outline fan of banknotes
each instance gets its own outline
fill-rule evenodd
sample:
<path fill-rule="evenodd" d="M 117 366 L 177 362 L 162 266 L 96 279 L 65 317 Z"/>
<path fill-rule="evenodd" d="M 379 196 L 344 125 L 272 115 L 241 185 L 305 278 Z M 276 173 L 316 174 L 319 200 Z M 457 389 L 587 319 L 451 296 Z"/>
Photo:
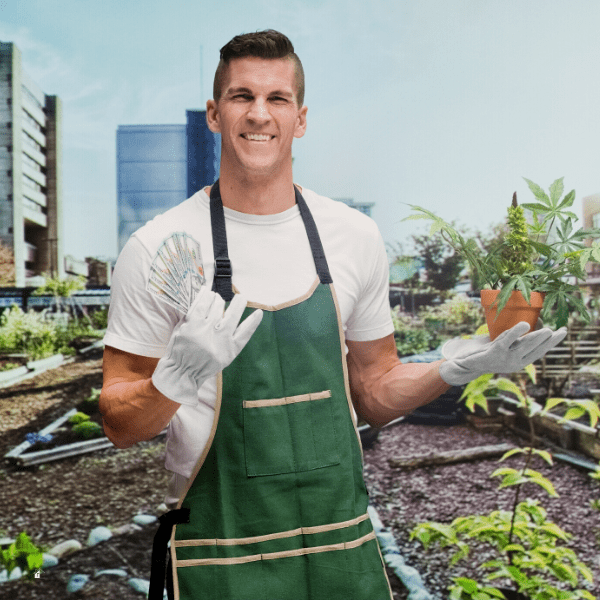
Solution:
<path fill-rule="evenodd" d="M 147 290 L 177 310 L 185 314 L 205 281 L 201 255 L 200 244 L 186 233 L 174 233 L 161 244 L 152 263 L 147 286 Z"/>

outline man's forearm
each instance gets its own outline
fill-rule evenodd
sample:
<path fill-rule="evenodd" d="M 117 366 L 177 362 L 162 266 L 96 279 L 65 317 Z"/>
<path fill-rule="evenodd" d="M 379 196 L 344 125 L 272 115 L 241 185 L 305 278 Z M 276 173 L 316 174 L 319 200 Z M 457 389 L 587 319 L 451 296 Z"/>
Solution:
<path fill-rule="evenodd" d="M 440 378 L 439 367 L 443 361 L 437 361 L 432 363 L 399 363 L 374 382 L 368 385 L 360 385 L 359 382 L 351 383 L 353 398 L 358 411 L 365 420 L 374 426 L 382 426 L 396 418 L 407 414 L 419 407 L 424 405 L 434 400 L 451 387 Z"/>
<path fill-rule="evenodd" d="M 100 411 L 103 416 L 103 423 L 106 436 L 119 448 L 127 448 L 138 442 L 151 439 L 160 433 L 168 423 L 180 405 L 161 394 L 154 386 L 151 379 L 143 379 L 135 381 L 124 381 L 116 383 L 102 389 L 100 400 Z"/>

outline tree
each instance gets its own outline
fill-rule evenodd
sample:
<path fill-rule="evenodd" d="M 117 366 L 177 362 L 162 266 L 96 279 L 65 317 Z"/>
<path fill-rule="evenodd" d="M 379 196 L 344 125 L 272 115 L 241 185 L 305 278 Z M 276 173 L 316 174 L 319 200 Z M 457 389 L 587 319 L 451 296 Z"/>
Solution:
<path fill-rule="evenodd" d="M 12 249 L 0 242 L 0 285 L 5 287 L 14 286 L 16 282 L 15 274 L 14 255 Z"/>
<path fill-rule="evenodd" d="M 448 244 L 439 236 L 419 235 L 413 235 L 412 238 L 417 254 L 421 257 L 426 272 L 427 282 L 430 286 L 442 292 L 450 290 L 458 283 L 464 264 L 463 258 L 452 250 Z"/>

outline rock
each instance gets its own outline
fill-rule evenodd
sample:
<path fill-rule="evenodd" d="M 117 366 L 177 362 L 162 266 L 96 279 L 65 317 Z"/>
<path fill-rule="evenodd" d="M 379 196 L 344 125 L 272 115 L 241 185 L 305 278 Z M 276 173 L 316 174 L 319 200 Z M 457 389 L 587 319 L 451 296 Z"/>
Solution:
<path fill-rule="evenodd" d="M 78 574 L 71 576 L 67 585 L 67 592 L 72 593 L 76 592 L 83 588 L 89 580 L 89 576 L 84 574 Z"/>
<path fill-rule="evenodd" d="M 137 578 L 132 578 L 127 581 L 128 585 L 136 591 L 148 595 L 149 591 L 150 582 L 148 580 Z"/>
<path fill-rule="evenodd" d="M 0 547 L 7 546 L 15 542 L 15 539 L 6 537 L 2 537 L 1 539 L 0 537 Z"/>
<path fill-rule="evenodd" d="M 93 529 L 90 533 L 87 540 L 87 545 L 92 546 L 96 545 L 101 542 L 105 541 L 112 537 L 112 532 L 108 528 L 103 526 L 100 526 Z"/>
<path fill-rule="evenodd" d="M 138 525 L 142 526 L 151 524 L 157 522 L 157 517 L 150 515 L 142 514 L 138 514 L 133 517 L 133 522 Z"/>
<path fill-rule="evenodd" d="M 128 574 L 125 570 L 121 569 L 104 569 L 106 570 L 101 570 L 96 572 L 94 576 L 96 578 L 105 575 L 107 575 L 119 577 L 126 577 L 129 575 Z"/>
<path fill-rule="evenodd" d="M 163 514 L 167 512 L 169 510 L 165 503 L 163 502 L 156 509 L 159 514 Z"/>
<path fill-rule="evenodd" d="M 9 581 L 12 581 L 20 579 L 23 575 L 21 568 L 17 566 L 11 572 L 8 578 Z"/>
<path fill-rule="evenodd" d="M 131 533 L 135 531 L 140 530 L 140 527 L 137 526 L 132 523 L 127 523 L 123 525 L 113 529 L 112 531 L 113 535 L 119 535 Z"/>
<path fill-rule="evenodd" d="M 50 568 L 55 566 L 58 565 L 59 561 L 57 557 L 56 556 L 49 553 L 43 553 L 43 560 L 42 569 Z"/>
<path fill-rule="evenodd" d="M 60 559 L 82 548 L 82 544 L 78 541 L 73 539 L 60 543 L 48 551 L 48 554 L 52 555 Z"/>
<path fill-rule="evenodd" d="M 4 570 L 0 571 L 0 585 L 8 580 L 8 574 L 6 569 L 2 569 Z"/>

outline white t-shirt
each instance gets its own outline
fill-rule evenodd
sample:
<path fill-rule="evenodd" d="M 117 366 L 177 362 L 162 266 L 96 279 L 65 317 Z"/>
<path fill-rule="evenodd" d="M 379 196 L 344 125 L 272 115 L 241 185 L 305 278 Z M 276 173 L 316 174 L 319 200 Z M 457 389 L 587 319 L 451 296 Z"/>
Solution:
<path fill-rule="evenodd" d="M 200 244 L 206 284 L 212 288 L 214 268 L 209 202 L 206 192 L 202 190 L 184 202 L 151 220 L 132 235 L 119 256 L 113 273 L 107 331 L 104 344 L 137 355 L 160 358 L 164 353 L 173 328 L 183 315 L 146 290 L 151 264 L 160 245 L 174 232 L 186 232 Z M 383 240 L 374 221 L 357 210 L 303 188 L 302 193 L 316 223 L 337 295 L 346 338 L 355 341 L 376 340 L 393 333 L 389 301 L 389 268 Z M 298 207 L 295 206 L 281 213 L 269 215 L 252 215 L 224 208 L 229 255 L 233 270 L 232 282 L 246 299 L 269 305 L 279 304 L 301 296 L 309 290 L 317 275 L 305 228 Z M 206 443 L 212 427 L 216 397 L 216 377 L 204 382 L 198 393 L 198 401 L 192 405 L 182 404 L 168 425 L 165 467 L 184 478 L 189 477 Z"/>

